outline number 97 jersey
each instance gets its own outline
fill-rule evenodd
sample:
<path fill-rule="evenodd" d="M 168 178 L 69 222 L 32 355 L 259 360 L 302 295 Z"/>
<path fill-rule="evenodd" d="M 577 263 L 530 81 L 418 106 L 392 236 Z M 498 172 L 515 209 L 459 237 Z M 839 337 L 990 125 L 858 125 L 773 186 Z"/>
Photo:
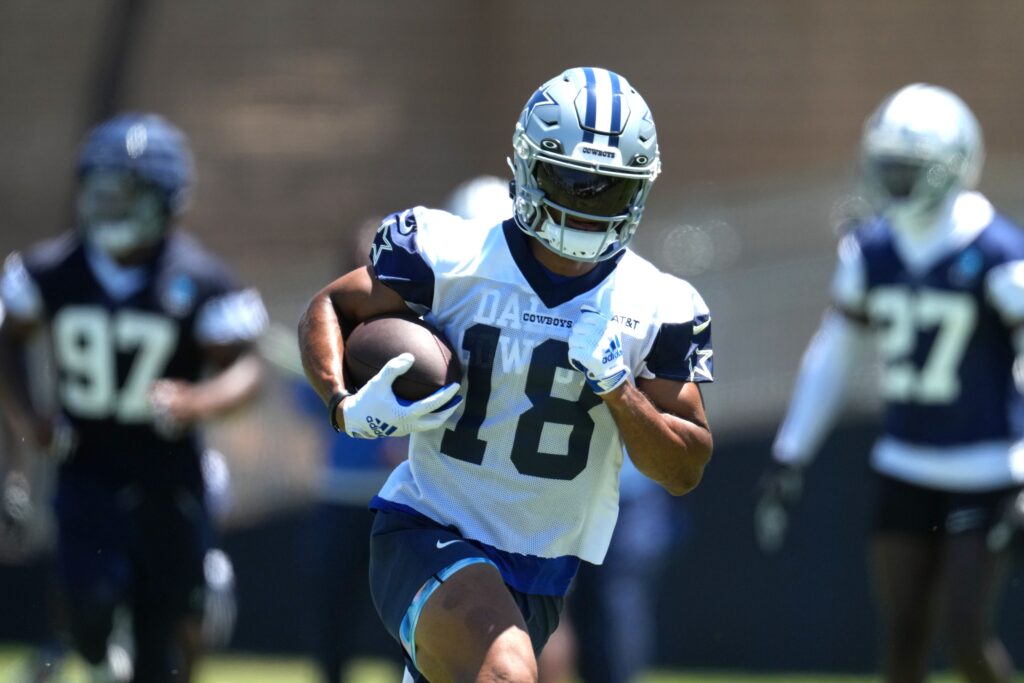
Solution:
<path fill-rule="evenodd" d="M 895 476 L 904 476 L 924 485 L 961 488 L 1008 485 L 1007 452 L 1022 436 L 1023 403 L 1013 378 L 1014 332 L 1024 320 L 1024 232 L 994 211 L 985 198 L 973 193 L 961 196 L 954 211 L 954 227 L 928 258 L 916 258 L 905 241 L 884 221 L 867 226 L 847 236 L 840 245 L 840 265 L 833 286 L 834 303 L 850 318 L 866 323 L 872 330 L 883 365 L 880 388 L 885 401 L 884 434 L 873 454 L 875 466 Z"/>
<path fill-rule="evenodd" d="M 8 257 L 0 284 L 0 297 L 13 319 L 47 329 L 54 363 L 56 401 L 75 433 L 76 447 L 61 468 L 64 475 L 81 475 L 116 483 L 129 482 L 162 487 L 201 487 L 198 437 L 192 429 L 162 429 L 149 397 L 155 381 L 163 378 L 195 383 L 208 365 L 207 348 L 254 342 L 266 324 L 266 312 L 256 290 L 239 288 L 225 265 L 190 236 L 176 230 L 167 237 L 149 265 L 123 269 L 71 233 L 33 247 L 24 254 Z"/>
<path fill-rule="evenodd" d="M 619 323 L 623 356 L 634 377 L 705 383 L 712 380 L 710 316 L 700 296 L 688 283 L 663 273 L 630 251 L 600 263 L 587 275 L 557 282 L 531 255 L 529 239 L 510 221 L 491 227 L 420 207 L 390 217 L 379 229 L 370 254 L 375 277 L 399 293 L 410 307 L 442 330 L 461 355 L 463 404 L 442 429 L 412 435 L 409 459 L 393 472 L 373 505 L 384 508 L 409 508 L 498 551 L 542 558 L 580 558 L 597 564 L 602 561 L 618 514 L 618 472 L 624 452 L 617 428 L 604 402 L 587 387 L 581 374 L 569 365 L 567 341 L 582 306 L 592 306 Z"/>

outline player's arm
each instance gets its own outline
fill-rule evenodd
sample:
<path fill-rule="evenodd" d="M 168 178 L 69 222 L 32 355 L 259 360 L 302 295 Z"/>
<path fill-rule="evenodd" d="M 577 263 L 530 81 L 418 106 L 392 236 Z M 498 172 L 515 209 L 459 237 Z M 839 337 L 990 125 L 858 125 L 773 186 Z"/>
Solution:
<path fill-rule="evenodd" d="M 803 356 L 792 396 L 784 419 L 773 444 L 772 454 L 775 462 L 794 467 L 804 467 L 810 463 L 841 410 L 846 396 L 867 352 L 869 341 L 862 321 L 834 308 L 830 308 L 825 314 L 821 324 Z"/>
<path fill-rule="evenodd" d="M 304 370 L 312 386 L 328 407 L 328 418 L 335 429 L 358 438 L 396 437 L 440 427 L 457 407 L 459 385 L 454 383 L 419 401 L 410 403 L 399 400 L 391 389 L 395 379 L 412 367 L 414 357 L 406 352 L 392 359 L 354 394 L 350 394 L 343 375 L 344 338 L 358 323 L 375 316 L 414 312 L 421 315 L 430 310 L 434 294 L 434 274 L 431 260 L 425 253 L 420 239 L 424 237 L 418 211 L 414 209 L 393 214 L 383 221 L 375 234 L 370 252 L 372 265 L 354 270 L 331 283 L 314 296 L 299 323 L 299 347 Z"/>
<path fill-rule="evenodd" d="M 42 295 L 19 254 L 9 256 L 0 280 L 0 302 L 2 302 L 3 314 L 0 318 L 0 403 L 10 426 L 18 439 L 46 448 L 52 445 L 55 429 L 54 416 L 41 414 L 33 402 L 28 371 L 27 344 L 39 329 L 44 314 Z"/>
<path fill-rule="evenodd" d="M 589 306 L 584 307 L 579 318 L 574 322 L 568 344 L 570 364 L 582 372 L 590 388 L 605 401 L 616 423 L 627 450 L 637 469 L 675 495 L 681 495 L 693 489 L 699 482 L 712 452 L 713 444 L 697 382 L 712 381 L 711 319 L 707 308 L 696 292 L 690 291 L 691 310 L 676 321 L 662 321 L 646 359 L 643 376 L 637 376 L 635 386 L 627 380 L 633 375 L 623 356 L 619 324 L 612 318 Z"/>
<path fill-rule="evenodd" d="M 602 396 L 617 425 L 629 456 L 642 473 L 658 483 L 673 495 L 682 495 L 696 487 L 711 456 L 713 447 L 712 435 L 706 419 L 702 397 L 697 383 L 657 378 L 638 378 L 636 386 L 626 381 L 617 389 Z"/>
<path fill-rule="evenodd" d="M 36 439 L 36 424 L 40 421 L 31 402 L 27 376 L 26 341 L 35 325 L 23 323 L 9 316 L 5 316 L 0 326 L 0 397 L 5 415 L 16 435 L 20 438 Z"/>
<path fill-rule="evenodd" d="M 307 379 L 325 404 L 337 393 L 347 391 L 342 372 L 344 336 L 360 322 L 369 318 L 390 313 L 409 313 L 410 309 L 398 293 L 382 283 L 364 266 L 337 279 L 319 291 L 311 300 L 299 323 L 298 329 L 300 353 Z"/>
<path fill-rule="evenodd" d="M 419 401 L 410 404 L 398 401 L 390 386 L 397 377 L 412 366 L 413 358 L 408 352 L 389 361 L 379 373 L 354 394 L 349 395 L 342 372 L 344 337 L 358 323 L 375 316 L 411 312 L 406 300 L 395 290 L 385 284 L 364 266 L 333 282 L 315 295 L 299 323 L 299 344 L 304 370 L 312 386 L 328 406 L 331 422 L 337 431 L 343 431 L 356 438 L 378 438 L 384 435 L 396 437 L 440 427 L 457 407 L 459 385 L 454 383 Z M 373 429 L 371 424 L 387 427 Z"/>
<path fill-rule="evenodd" d="M 30 431 L 25 425 L 17 426 L 18 421 L 34 424 L 41 422 L 27 417 L 34 412 L 30 404 L 19 406 L 16 397 L 28 397 L 23 341 L 31 332 L 6 316 L 4 307 L 0 301 L 0 395 L 0 409 L 4 423 L 2 432 L 7 460 L 6 473 L 0 483 L 0 535 L 17 543 L 23 539 L 33 510 L 33 496 L 23 455 L 25 450 L 18 444 L 18 437 Z M 39 441 L 39 436 L 33 433 L 24 437 Z M 10 386 L 7 381 L 8 376 L 16 379 Z M 23 328 L 14 332 L 15 327 Z"/>
<path fill-rule="evenodd" d="M 839 413 L 851 383 L 866 358 L 870 342 L 867 333 L 865 269 L 864 258 L 855 234 L 849 234 L 841 240 L 838 247 L 838 264 L 831 285 L 832 304 L 826 312 L 818 329 L 803 356 L 788 409 L 773 446 L 773 457 L 776 463 L 799 468 L 810 463 Z"/>
<path fill-rule="evenodd" d="M 839 414 L 854 378 L 864 366 L 870 344 L 864 311 L 865 293 L 863 258 L 854 235 L 847 235 L 839 245 L 839 264 L 832 283 L 832 304 L 824 315 L 820 326 L 804 353 L 786 414 L 773 443 L 771 459 L 758 484 L 758 500 L 755 507 L 755 534 L 762 551 L 775 552 L 781 547 L 788 528 L 790 515 L 802 495 L 803 468 L 810 464 Z"/>
<path fill-rule="evenodd" d="M 267 326 L 267 314 L 261 298 L 255 289 L 242 289 L 234 286 L 229 276 L 224 277 L 218 285 L 219 292 L 204 301 L 197 312 L 192 333 L 203 355 L 205 373 L 202 379 L 192 382 L 168 378 L 157 380 L 151 388 L 150 399 L 156 424 L 173 432 L 190 425 L 223 415 L 241 407 L 257 394 L 264 378 L 264 367 L 255 345 Z"/>
<path fill-rule="evenodd" d="M 985 285 L 987 299 L 1002 319 L 1011 338 L 1015 352 L 1015 368 L 1024 367 L 1024 259 L 1011 260 L 992 269 L 986 277 Z M 987 540 L 989 549 L 995 552 L 1001 552 L 1012 546 L 1021 547 L 1024 542 L 1024 482 L 1017 480 L 1017 488 L 1005 501 L 1001 519 L 990 530 Z"/>
<path fill-rule="evenodd" d="M 265 372 L 262 360 L 251 343 L 204 346 L 204 354 L 212 371 L 206 378 L 194 383 L 165 379 L 155 382 L 151 391 L 150 399 L 156 411 L 173 421 L 176 426 L 193 424 L 224 415 L 243 406 L 257 394 L 262 384 Z"/>

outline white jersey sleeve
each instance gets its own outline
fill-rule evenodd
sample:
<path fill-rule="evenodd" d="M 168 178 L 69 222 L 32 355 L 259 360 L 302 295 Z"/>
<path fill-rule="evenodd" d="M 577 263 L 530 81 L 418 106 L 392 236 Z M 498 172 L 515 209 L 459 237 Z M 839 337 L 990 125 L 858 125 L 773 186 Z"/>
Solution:
<path fill-rule="evenodd" d="M 805 352 L 786 415 L 773 444 L 773 456 L 779 462 L 800 466 L 810 464 L 841 408 L 851 382 L 870 346 L 869 340 L 865 332 L 843 315 L 829 311 Z"/>
<path fill-rule="evenodd" d="M 987 275 L 985 283 L 987 298 L 1008 326 L 1016 327 L 1024 323 L 1024 260 L 1013 260 L 992 268 Z"/>
<path fill-rule="evenodd" d="M 11 318 L 23 322 L 33 323 L 40 321 L 44 314 L 44 302 L 39 288 L 34 279 L 26 267 L 20 254 L 14 252 L 5 261 L 3 273 L 0 277 L 0 300 Z"/>
<path fill-rule="evenodd" d="M 865 317 L 866 295 L 866 275 L 864 258 L 860 247 L 855 235 L 851 233 L 841 239 L 838 246 L 838 258 L 837 267 L 833 277 L 830 290 L 833 304 L 841 311 L 852 318 L 861 319 Z"/>
<path fill-rule="evenodd" d="M 700 383 L 713 381 L 713 352 L 711 338 L 711 314 L 700 294 L 687 282 L 667 274 L 657 272 L 652 276 L 650 291 L 656 293 L 657 304 L 655 325 L 651 346 L 637 377 L 647 378 L 658 377 L 680 381 Z"/>
<path fill-rule="evenodd" d="M 268 316 L 260 295 L 255 289 L 247 288 L 225 293 L 211 298 L 204 303 L 197 313 L 194 331 L 196 340 L 202 344 L 221 345 L 255 341 L 266 330 L 268 323 Z"/>

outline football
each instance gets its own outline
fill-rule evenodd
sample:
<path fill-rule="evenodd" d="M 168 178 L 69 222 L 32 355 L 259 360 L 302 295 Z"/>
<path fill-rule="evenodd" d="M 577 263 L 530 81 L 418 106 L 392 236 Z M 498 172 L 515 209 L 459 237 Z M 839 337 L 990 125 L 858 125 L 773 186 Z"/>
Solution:
<path fill-rule="evenodd" d="M 364 321 L 355 327 L 344 342 L 344 367 L 349 390 L 354 392 L 373 377 L 388 361 L 404 352 L 412 353 L 415 358 L 414 366 L 394 381 L 393 392 L 400 398 L 412 401 L 423 399 L 448 384 L 459 381 L 461 377 L 461 364 L 452 346 L 437 329 L 413 314 L 381 316 Z"/>

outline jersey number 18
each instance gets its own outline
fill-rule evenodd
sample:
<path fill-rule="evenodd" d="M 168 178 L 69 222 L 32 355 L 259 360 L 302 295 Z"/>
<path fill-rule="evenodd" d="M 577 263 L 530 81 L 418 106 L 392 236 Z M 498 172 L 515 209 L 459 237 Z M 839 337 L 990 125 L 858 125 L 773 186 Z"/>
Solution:
<path fill-rule="evenodd" d="M 568 362 L 568 345 L 564 341 L 549 339 L 542 342 L 533 349 L 527 374 L 525 392 L 532 406 L 519 417 L 513 441 L 511 460 L 519 473 L 550 479 L 572 480 L 585 469 L 595 425 L 588 411 L 601 403 L 601 399 L 585 388 L 577 401 L 552 396 L 556 371 L 560 368 L 574 372 Z M 487 441 L 479 438 L 479 432 L 485 417 L 491 390 L 493 364 L 498 349 L 501 329 L 485 324 L 476 324 L 466 330 L 461 347 L 469 353 L 468 382 L 464 411 L 454 428 L 446 431 L 441 441 L 441 450 L 445 455 L 474 464 L 482 464 Z M 542 432 L 546 422 L 569 427 L 567 455 L 546 454 L 539 451 Z"/>

